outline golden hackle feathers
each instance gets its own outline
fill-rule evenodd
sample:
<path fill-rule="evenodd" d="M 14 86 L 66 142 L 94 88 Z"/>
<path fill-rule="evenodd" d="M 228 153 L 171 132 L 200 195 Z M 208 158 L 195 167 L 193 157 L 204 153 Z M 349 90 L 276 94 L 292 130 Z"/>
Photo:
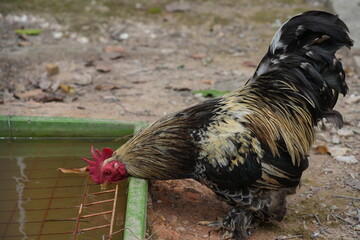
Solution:
<path fill-rule="evenodd" d="M 257 136 L 261 142 L 266 143 L 274 156 L 279 154 L 279 141 L 283 140 L 294 165 L 299 165 L 302 158 L 304 158 L 309 151 L 314 139 L 313 120 L 311 114 L 305 107 L 307 103 L 312 101 L 306 97 L 300 94 L 293 84 L 278 80 L 279 90 L 270 90 L 266 95 L 262 94 L 263 87 L 258 82 L 252 83 L 237 91 L 236 91 L 223 98 L 224 103 L 223 107 L 225 111 L 242 111 L 246 113 L 242 115 L 243 120 L 247 128 L 251 130 Z"/>

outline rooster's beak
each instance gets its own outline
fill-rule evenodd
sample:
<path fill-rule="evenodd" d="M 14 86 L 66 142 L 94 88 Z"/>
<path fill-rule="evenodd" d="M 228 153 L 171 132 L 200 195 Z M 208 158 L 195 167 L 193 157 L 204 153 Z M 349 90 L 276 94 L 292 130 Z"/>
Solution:
<path fill-rule="evenodd" d="M 101 190 L 106 190 L 107 188 L 110 184 L 110 182 L 105 182 L 101 184 Z"/>

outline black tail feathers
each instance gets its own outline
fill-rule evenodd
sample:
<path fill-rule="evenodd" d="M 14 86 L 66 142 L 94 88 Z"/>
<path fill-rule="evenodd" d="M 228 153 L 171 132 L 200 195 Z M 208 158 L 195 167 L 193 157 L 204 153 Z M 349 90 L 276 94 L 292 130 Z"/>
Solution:
<path fill-rule="evenodd" d="M 341 126 L 342 119 L 340 114 L 332 110 L 336 103 L 339 93 L 345 95 L 348 91 L 348 87 L 345 81 L 345 73 L 340 60 L 336 58 L 335 52 L 345 46 L 350 48 L 353 44 L 353 40 L 349 37 L 349 30 L 345 23 L 336 15 L 330 13 L 319 11 L 309 11 L 296 16 L 287 21 L 276 33 L 273 38 L 268 51 L 260 63 L 253 77 L 249 82 L 256 81 L 257 77 L 272 72 L 276 72 L 276 75 L 294 83 L 299 90 L 306 96 L 311 98 L 315 105 L 314 114 L 315 121 L 325 117 L 331 120 Z"/>

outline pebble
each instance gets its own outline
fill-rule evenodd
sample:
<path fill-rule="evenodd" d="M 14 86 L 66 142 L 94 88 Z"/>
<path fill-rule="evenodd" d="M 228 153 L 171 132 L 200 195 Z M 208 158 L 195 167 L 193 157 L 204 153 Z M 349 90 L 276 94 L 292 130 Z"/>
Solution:
<path fill-rule="evenodd" d="M 346 98 L 345 102 L 348 104 L 352 104 L 360 102 L 360 96 L 358 95 L 352 94 L 347 98 Z"/>
<path fill-rule="evenodd" d="M 40 89 L 34 89 L 32 90 L 31 90 L 21 93 L 16 94 L 16 96 L 20 98 L 25 100 L 34 98 L 35 97 L 36 97 L 42 93 L 42 90 Z"/>
<path fill-rule="evenodd" d="M 192 8 L 191 7 L 189 2 L 181 1 L 177 1 L 179 2 L 174 2 L 170 3 L 165 6 L 165 10 L 168 12 L 183 12 L 188 11 Z"/>
<path fill-rule="evenodd" d="M 347 154 L 347 153 L 351 151 L 351 149 L 346 147 L 340 147 L 336 146 L 334 147 L 328 147 L 328 150 L 332 156 L 343 156 Z"/>
<path fill-rule="evenodd" d="M 331 208 L 329 209 L 334 211 L 338 209 L 339 208 L 335 205 L 331 205 L 330 207 Z"/>
<path fill-rule="evenodd" d="M 74 74 L 73 78 L 73 82 L 78 85 L 84 86 L 89 85 L 93 82 L 92 76 L 89 74 Z"/>
<path fill-rule="evenodd" d="M 334 144 L 338 144 L 342 141 L 340 139 L 337 135 L 333 135 L 332 138 L 332 143 Z"/>
<path fill-rule="evenodd" d="M 351 155 L 349 156 L 335 156 L 334 158 L 336 161 L 343 162 L 347 164 L 354 164 L 358 163 L 358 160 L 354 157 L 356 156 Z"/>
<path fill-rule="evenodd" d="M 50 77 L 58 74 L 59 72 L 59 66 L 56 64 L 48 63 L 50 64 L 46 64 L 45 67 L 45 68 L 47 72 L 47 76 Z"/>
<path fill-rule="evenodd" d="M 89 39 L 86 37 L 81 37 L 77 38 L 77 41 L 80 43 L 85 44 L 89 43 Z"/>
<path fill-rule="evenodd" d="M 48 89 L 52 84 L 53 83 L 46 78 L 42 79 L 41 79 L 39 83 L 39 87 L 44 90 Z"/>
<path fill-rule="evenodd" d="M 63 38 L 63 33 L 61 32 L 53 32 L 53 34 L 52 34 L 54 39 L 59 39 Z"/>
<path fill-rule="evenodd" d="M 102 96 L 102 98 L 103 98 L 105 102 L 117 102 L 119 100 L 116 96 L 110 95 L 106 95 L 108 96 Z"/>
<path fill-rule="evenodd" d="M 127 33 L 121 33 L 119 37 L 120 40 L 125 40 L 129 38 L 129 34 Z"/>
<path fill-rule="evenodd" d="M 177 226 L 176 231 L 181 232 L 185 231 L 186 229 L 183 227 L 178 227 Z"/>
<path fill-rule="evenodd" d="M 336 132 L 341 136 L 348 137 L 350 136 L 353 136 L 354 134 L 353 130 L 348 128 L 342 128 L 344 129 L 340 129 Z"/>
<path fill-rule="evenodd" d="M 23 83 L 16 83 L 15 82 L 14 87 L 15 92 L 22 92 L 26 91 L 26 87 L 25 86 Z"/>
<path fill-rule="evenodd" d="M 355 226 L 354 229 L 356 231 L 360 231 L 360 224 L 359 224 Z"/>
<path fill-rule="evenodd" d="M 317 231 L 313 232 L 310 236 L 310 238 L 316 238 L 320 236 L 320 232 Z"/>

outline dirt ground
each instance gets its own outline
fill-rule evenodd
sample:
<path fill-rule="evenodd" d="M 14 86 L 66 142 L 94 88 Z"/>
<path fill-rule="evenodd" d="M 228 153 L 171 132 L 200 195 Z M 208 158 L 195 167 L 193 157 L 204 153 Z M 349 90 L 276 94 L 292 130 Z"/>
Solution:
<path fill-rule="evenodd" d="M 241 86 L 253 73 L 277 28 L 288 18 L 307 9 L 326 9 L 322 1 L 285 0 L 267 1 L 198 0 L 194 1 L 146 0 L 133 1 L 99 0 L 95 1 L 1 0 L 0 8 L 0 115 L 60 116 L 152 122 L 163 115 L 203 101 L 204 97 L 191 91 L 205 89 L 232 90 Z M 341 98 L 336 108 L 344 115 L 345 125 L 341 131 L 325 123 L 318 131 L 317 139 L 310 157 L 310 167 L 304 174 L 301 186 L 296 194 L 288 198 L 288 212 L 283 222 L 263 225 L 256 228 L 251 239 L 360 239 L 360 233 L 360 122 L 360 87 L 359 76 L 353 72 L 348 50 L 339 53 L 347 72 L 350 92 L 345 98 Z M 149 239 L 175 240 L 220 239 L 222 233 L 196 224 L 203 220 L 214 220 L 225 215 L 229 207 L 217 199 L 211 191 L 192 180 L 152 182 L 148 213 Z M 42 29 L 38 35 L 15 34 L 16 29 Z M 345 158 L 349 163 L 341 162 Z"/>

